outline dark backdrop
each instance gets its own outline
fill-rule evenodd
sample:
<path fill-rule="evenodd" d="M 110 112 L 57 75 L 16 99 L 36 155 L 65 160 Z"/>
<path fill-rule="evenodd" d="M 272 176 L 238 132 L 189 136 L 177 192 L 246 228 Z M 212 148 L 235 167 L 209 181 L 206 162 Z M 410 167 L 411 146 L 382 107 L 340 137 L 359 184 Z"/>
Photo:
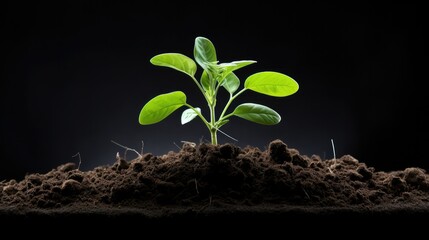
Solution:
<path fill-rule="evenodd" d="M 331 138 L 334 140 L 337 156 L 348 154 L 379 169 L 392 170 L 413 166 L 428 168 L 428 160 L 423 151 L 429 140 L 424 136 L 427 121 L 421 75 L 417 75 L 420 51 L 423 44 L 420 39 L 424 29 L 417 13 L 419 7 L 411 4 L 396 4 L 377 6 L 370 4 L 284 3 L 277 5 L 266 1 L 234 7 L 232 3 L 202 1 L 198 3 L 170 3 L 159 1 L 146 5 L 141 0 L 128 3 L 59 1 L 60 3 L 5 3 L 2 7 L 2 29 L 1 132 L 0 178 L 22 178 L 26 173 L 47 171 L 63 163 L 78 160 L 72 156 L 79 152 L 82 159 L 82 170 L 113 163 L 117 152 L 124 153 L 112 140 L 140 151 L 142 140 L 145 144 L 144 151 L 159 155 L 176 150 L 181 141 L 208 141 L 210 137 L 204 125 L 197 120 L 181 127 L 179 110 L 161 123 L 149 126 L 140 126 L 137 120 L 141 107 L 155 95 L 181 89 L 188 95 L 188 102 L 203 109 L 207 114 L 206 105 L 190 78 L 176 71 L 151 65 L 149 59 L 158 53 L 177 52 L 193 57 L 194 37 L 205 36 L 215 44 L 220 62 L 239 60 L 255 60 L 259 62 L 236 72 L 242 81 L 253 72 L 269 70 L 282 72 L 294 78 L 300 85 L 300 90 L 294 95 L 284 98 L 273 98 L 248 91 L 237 99 L 235 104 L 250 101 L 270 106 L 282 114 L 282 122 L 275 126 L 261 126 L 235 117 L 222 130 L 240 141 L 236 142 L 220 134 L 219 143 L 232 142 L 242 147 L 250 145 L 265 149 L 271 140 L 280 139 L 303 154 L 332 158 Z"/>

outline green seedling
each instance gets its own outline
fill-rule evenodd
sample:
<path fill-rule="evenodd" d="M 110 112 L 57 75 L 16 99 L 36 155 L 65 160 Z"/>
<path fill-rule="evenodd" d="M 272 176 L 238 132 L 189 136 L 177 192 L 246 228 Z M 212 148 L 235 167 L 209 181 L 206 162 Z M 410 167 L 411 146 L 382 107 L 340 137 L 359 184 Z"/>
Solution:
<path fill-rule="evenodd" d="M 217 133 L 222 126 L 229 122 L 229 117 L 236 116 L 259 124 L 268 125 L 273 125 L 278 124 L 281 120 L 281 116 L 274 110 L 264 105 L 253 103 L 244 103 L 238 106 L 232 111 L 228 112 L 229 107 L 236 98 L 247 90 L 251 90 L 263 94 L 275 97 L 285 97 L 293 94 L 298 91 L 299 85 L 295 80 L 288 76 L 278 72 L 268 71 L 258 72 L 251 75 L 245 80 L 243 88 L 237 92 L 240 86 L 240 80 L 234 72 L 239 69 L 257 62 L 252 60 L 233 61 L 228 63 L 219 63 L 214 45 L 210 40 L 204 37 L 197 37 L 195 40 L 194 51 L 194 60 L 180 53 L 166 53 L 157 55 L 149 60 L 153 65 L 167 67 L 177 70 L 189 76 L 195 83 L 207 102 L 209 110 L 209 118 L 206 118 L 200 108 L 187 103 L 187 96 L 181 91 L 175 91 L 159 95 L 153 98 L 144 105 L 139 115 L 139 123 L 142 125 L 148 125 L 158 123 L 178 109 L 184 106 L 188 108 L 181 114 L 181 121 L 182 125 L 187 123 L 198 117 L 202 120 L 210 132 L 212 145 L 218 144 Z M 215 110 L 218 92 L 223 87 L 229 94 L 229 99 L 218 117 Z M 197 64 L 202 68 L 202 72 L 198 81 L 195 76 L 197 69 Z"/>

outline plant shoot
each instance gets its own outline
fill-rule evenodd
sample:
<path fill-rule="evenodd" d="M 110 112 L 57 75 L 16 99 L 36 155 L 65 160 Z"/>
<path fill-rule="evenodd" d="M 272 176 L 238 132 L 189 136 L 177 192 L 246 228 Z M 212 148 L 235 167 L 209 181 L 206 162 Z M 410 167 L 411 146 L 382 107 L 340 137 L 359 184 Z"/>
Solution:
<path fill-rule="evenodd" d="M 187 123 L 198 117 L 205 125 L 210 133 L 212 145 L 218 144 L 217 135 L 220 128 L 227 123 L 231 117 L 236 116 L 259 124 L 268 125 L 273 125 L 278 124 L 281 120 L 281 116 L 274 110 L 266 106 L 255 103 L 244 103 L 239 105 L 232 111 L 229 109 L 233 101 L 247 90 L 251 90 L 261 94 L 276 97 L 285 97 L 293 94 L 298 91 L 299 85 L 295 80 L 288 76 L 279 72 L 269 71 L 258 72 L 251 75 L 245 80 L 243 88 L 239 90 L 240 86 L 240 80 L 235 73 L 236 70 L 255 63 L 257 61 L 249 60 L 234 61 L 226 63 L 219 63 L 214 45 L 210 40 L 204 37 L 197 37 L 195 40 L 194 51 L 194 60 L 187 56 L 179 53 L 165 53 L 154 56 L 149 60 L 153 65 L 167 67 L 177 70 L 189 76 L 194 82 L 204 97 L 208 105 L 208 116 L 205 116 L 201 108 L 188 103 L 185 93 L 181 91 L 175 91 L 158 95 L 145 104 L 141 110 L 139 116 L 139 123 L 142 125 L 148 125 L 160 122 L 181 107 L 186 107 L 181 116 L 181 121 L 182 125 Z M 220 89 L 226 90 L 229 94 L 229 99 L 218 116 L 216 113 L 217 96 Z M 196 78 L 197 68 L 197 64 L 203 69 L 199 79 Z"/>

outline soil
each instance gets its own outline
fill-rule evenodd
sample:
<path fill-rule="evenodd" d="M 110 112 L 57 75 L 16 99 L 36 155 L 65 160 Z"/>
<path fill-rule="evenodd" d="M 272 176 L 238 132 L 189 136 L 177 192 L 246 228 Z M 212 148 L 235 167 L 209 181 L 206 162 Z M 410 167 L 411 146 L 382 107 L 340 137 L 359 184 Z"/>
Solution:
<path fill-rule="evenodd" d="M 149 153 L 128 161 L 117 155 L 117 161 L 112 165 L 97 167 L 88 171 L 80 171 L 74 163 L 66 163 L 46 173 L 35 173 L 26 175 L 22 181 L 10 180 L 0 181 L 0 218 L 10 223 L 23 222 L 33 223 L 44 222 L 57 223 L 61 220 L 72 220 L 77 222 L 83 219 L 114 225 L 120 223 L 159 224 L 200 223 L 215 222 L 219 225 L 228 226 L 239 223 L 266 225 L 292 223 L 321 223 L 326 219 L 340 223 L 350 217 L 361 218 L 361 226 L 368 220 L 392 220 L 392 223 L 403 223 L 411 220 L 429 217 L 429 176 L 424 169 L 415 167 L 389 172 L 379 171 L 348 155 L 335 159 L 323 160 L 317 155 L 309 156 L 301 155 L 297 149 L 290 148 L 280 140 L 273 140 L 265 151 L 251 146 L 240 148 L 232 144 L 214 145 L 203 143 L 198 144 L 186 142 L 179 152 L 170 152 L 159 157 Z"/>

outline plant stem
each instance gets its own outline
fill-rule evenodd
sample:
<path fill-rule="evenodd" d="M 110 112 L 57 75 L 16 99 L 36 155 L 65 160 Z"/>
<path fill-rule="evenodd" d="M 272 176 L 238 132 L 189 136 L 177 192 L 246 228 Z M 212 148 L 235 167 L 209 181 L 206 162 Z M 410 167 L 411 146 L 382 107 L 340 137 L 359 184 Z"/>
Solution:
<path fill-rule="evenodd" d="M 210 129 L 211 137 L 211 141 L 213 145 L 217 145 L 217 129 L 213 127 L 213 128 Z"/>
<path fill-rule="evenodd" d="M 212 103 L 209 103 L 210 113 L 210 127 L 211 141 L 213 145 L 217 145 L 218 144 L 217 139 L 217 132 L 218 130 L 216 126 L 216 120 L 215 111 L 216 99 L 213 99 Z"/>
<path fill-rule="evenodd" d="M 245 91 L 247 90 L 244 88 L 235 95 L 233 97 L 231 93 L 230 96 L 229 100 L 225 106 L 219 118 L 220 121 L 226 118 L 228 118 L 224 116 L 227 110 L 231 104 L 233 100 Z M 231 114 L 228 115 L 228 116 L 229 117 Z"/>
<path fill-rule="evenodd" d="M 203 95 L 206 101 L 208 102 L 210 101 L 208 97 L 205 92 L 205 91 L 201 85 L 195 77 L 191 76 L 191 77 L 195 84 L 196 84 Z"/>

